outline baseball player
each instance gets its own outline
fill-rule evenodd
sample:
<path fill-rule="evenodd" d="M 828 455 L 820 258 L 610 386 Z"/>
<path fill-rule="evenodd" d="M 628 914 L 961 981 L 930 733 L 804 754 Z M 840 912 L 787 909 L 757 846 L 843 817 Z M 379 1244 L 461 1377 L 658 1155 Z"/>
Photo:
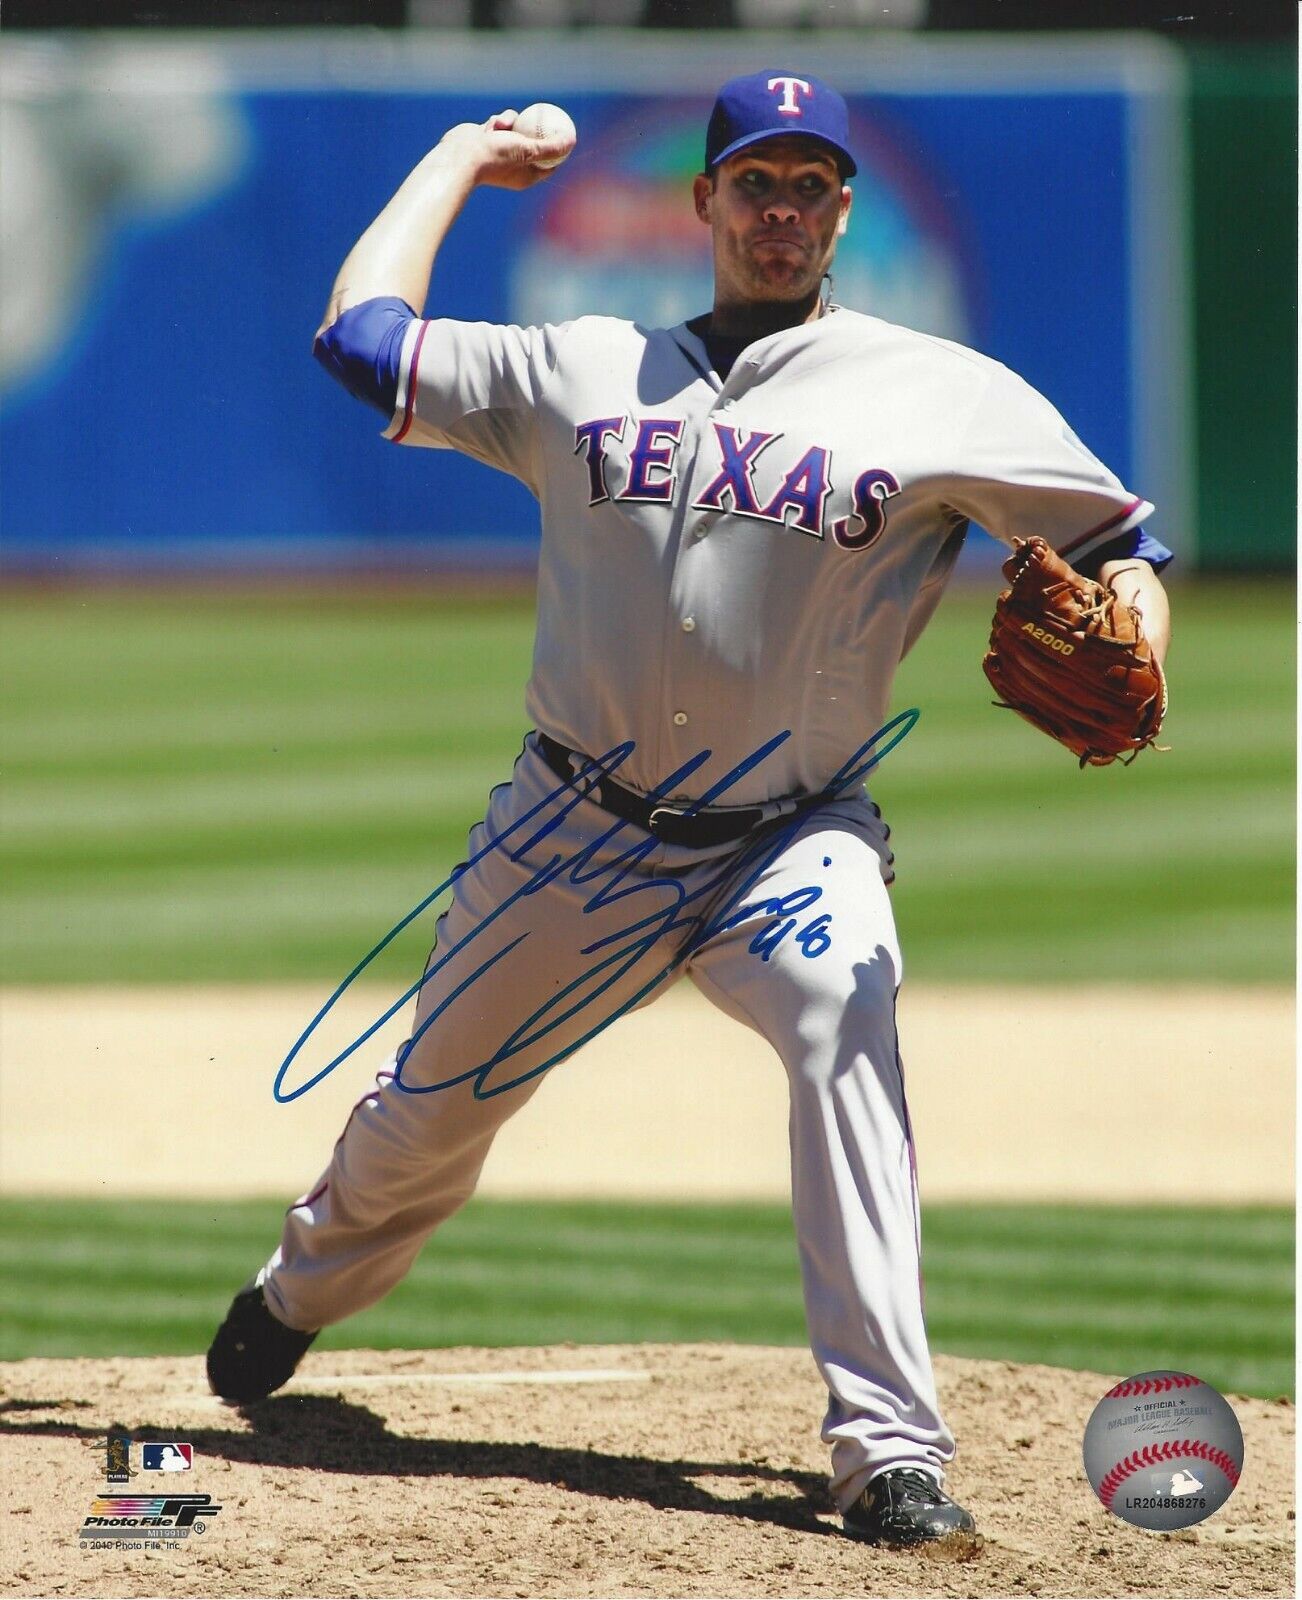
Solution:
<path fill-rule="evenodd" d="M 1028 384 L 983 355 L 831 304 L 822 287 L 851 213 L 854 160 L 843 98 L 809 74 L 771 71 L 733 80 L 718 93 L 692 201 L 713 242 L 715 297 L 710 312 L 663 330 L 596 315 L 531 329 L 421 317 L 439 244 L 477 185 L 524 189 L 568 146 L 515 132 L 513 111 L 451 129 L 415 169 L 343 262 L 316 345 L 317 359 L 354 394 L 383 412 L 391 441 L 459 450 L 522 480 L 542 507 L 536 646 L 526 701 L 533 726 L 509 782 L 492 790 L 437 928 L 409 1039 L 355 1108 L 318 1183 L 289 1209 L 278 1249 L 235 1299 L 207 1357 L 213 1391 L 235 1402 L 257 1399 L 286 1382 L 318 1330 L 375 1302 L 402 1278 L 428 1235 L 470 1197 L 497 1129 L 536 1092 L 548 1068 L 619 1012 L 653 1001 L 685 973 L 714 1004 L 770 1041 L 788 1074 L 793 1209 L 813 1356 L 826 1383 L 832 1493 L 849 1535 L 902 1546 L 972 1531 L 974 1519 L 941 1488 L 955 1444 L 939 1408 L 923 1315 L 916 1171 L 895 1022 L 902 963 L 887 889 L 893 878 L 889 830 L 862 785 L 887 726 L 893 670 L 933 612 L 972 521 L 1009 543 L 1038 534 L 1142 610 L 1156 653 L 1165 652 L 1168 610 L 1155 571 L 1171 554 L 1140 529 L 1153 507 L 1127 491 Z"/>

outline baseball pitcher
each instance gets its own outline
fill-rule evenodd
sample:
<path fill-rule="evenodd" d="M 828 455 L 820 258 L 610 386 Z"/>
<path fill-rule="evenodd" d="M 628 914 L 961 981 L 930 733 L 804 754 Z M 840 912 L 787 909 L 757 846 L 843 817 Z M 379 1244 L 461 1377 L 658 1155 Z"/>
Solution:
<path fill-rule="evenodd" d="M 955 1443 L 939 1407 L 923 1314 L 916 1170 L 895 1017 L 903 966 L 890 904 L 891 834 L 863 785 L 889 722 L 893 671 L 934 611 L 973 521 L 1011 546 L 1010 578 L 987 665 L 1003 699 L 1094 763 L 1151 744 L 1162 717 L 1168 608 L 1156 571 L 1171 555 L 1141 527 L 1153 509 L 1092 456 L 1047 400 L 1003 366 L 975 352 L 833 304 L 823 286 L 851 216 L 855 160 L 843 98 L 807 73 L 770 71 L 729 81 L 717 96 L 690 202 L 713 244 L 714 305 L 678 327 L 652 328 L 595 314 L 560 326 L 514 327 L 422 316 L 439 245 L 478 185 L 521 189 L 544 179 L 571 146 L 565 133 L 521 133 L 513 110 L 451 129 L 417 166 L 343 262 L 315 345 L 318 361 L 355 396 L 381 411 L 390 441 L 463 452 L 523 481 L 539 501 L 542 527 L 529 735 L 508 782 L 492 790 L 440 920 L 408 1040 L 353 1112 L 318 1183 L 289 1210 L 278 1248 L 235 1299 L 207 1357 L 213 1391 L 235 1402 L 260 1398 L 288 1380 L 317 1331 L 377 1301 L 403 1277 L 428 1235 L 469 1199 L 497 1129 L 536 1092 L 546 1071 L 612 1015 L 653 1001 L 684 974 L 717 1006 L 770 1041 L 788 1075 L 793 1209 L 812 1351 L 826 1386 L 832 1494 L 850 1536 L 904 1546 L 972 1532 L 974 1518 L 942 1491 Z M 1077 699 L 1091 712 L 1063 731 Z"/>

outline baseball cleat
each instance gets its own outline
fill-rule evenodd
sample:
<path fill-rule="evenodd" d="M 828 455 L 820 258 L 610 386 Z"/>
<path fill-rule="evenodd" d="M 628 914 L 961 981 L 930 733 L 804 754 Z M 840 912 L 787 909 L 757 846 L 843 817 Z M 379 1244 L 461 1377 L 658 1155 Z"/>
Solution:
<path fill-rule="evenodd" d="M 932 1477 L 918 1469 L 902 1468 L 880 1473 L 842 1515 L 846 1534 L 865 1542 L 904 1547 L 941 1539 L 953 1534 L 971 1534 L 976 1530 L 973 1516 L 946 1496 Z"/>
<path fill-rule="evenodd" d="M 218 1329 L 207 1353 L 207 1376 L 212 1393 L 225 1400 L 242 1404 L 264 1398 L 287 1382 L 318 1333 L 293 1330 L 275 1318 L 266 1305 L 262 1288 L 252 1279 L 235 1295 L 226 1317 Z"/>

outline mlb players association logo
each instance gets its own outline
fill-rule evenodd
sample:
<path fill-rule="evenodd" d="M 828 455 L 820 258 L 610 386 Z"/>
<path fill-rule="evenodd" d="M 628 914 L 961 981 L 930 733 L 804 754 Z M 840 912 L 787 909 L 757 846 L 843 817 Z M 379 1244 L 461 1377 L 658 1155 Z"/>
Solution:
<path fill-rule="evenodd" d="M 176 1473 L 190 1471 L 193 1465 L 193 1448 L 191 1444 L 179 1442 L 163 1442 L 159 1443 L 145 1443 L 141 1444 L 143 1469 L 147 1472 Z"/>
<path fill-rule="evenodd" d="M 104 1442 L 106 1457 L 105 1477 L 108 1483 L 126 1483 L 134 1475 L 130 1465 L 130 1436 L 121 1432 L 110 1432 Z"/>

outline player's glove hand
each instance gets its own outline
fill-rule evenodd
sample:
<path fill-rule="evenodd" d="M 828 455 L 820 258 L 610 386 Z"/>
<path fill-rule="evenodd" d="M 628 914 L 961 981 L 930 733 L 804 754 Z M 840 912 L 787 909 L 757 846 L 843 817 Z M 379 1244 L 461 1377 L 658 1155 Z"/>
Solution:
<path fill-rule="evenodd" d="M 1011 586 L 997 600 L 989 646 L 982 665 L 1003 706 L 1012 709 L 1073 752 L 1082 765 L 1106 765 L 1121 757 L 1127 764 L 1142 749 L 1154 743 L 1167 709 L 1165 677 L 1143 631 L 1140 611 L 1123 605 L 1110 589 L 1076 572 L 1040 537 L 1015 542 L 1013 555 L 1002 566 Z"/>

